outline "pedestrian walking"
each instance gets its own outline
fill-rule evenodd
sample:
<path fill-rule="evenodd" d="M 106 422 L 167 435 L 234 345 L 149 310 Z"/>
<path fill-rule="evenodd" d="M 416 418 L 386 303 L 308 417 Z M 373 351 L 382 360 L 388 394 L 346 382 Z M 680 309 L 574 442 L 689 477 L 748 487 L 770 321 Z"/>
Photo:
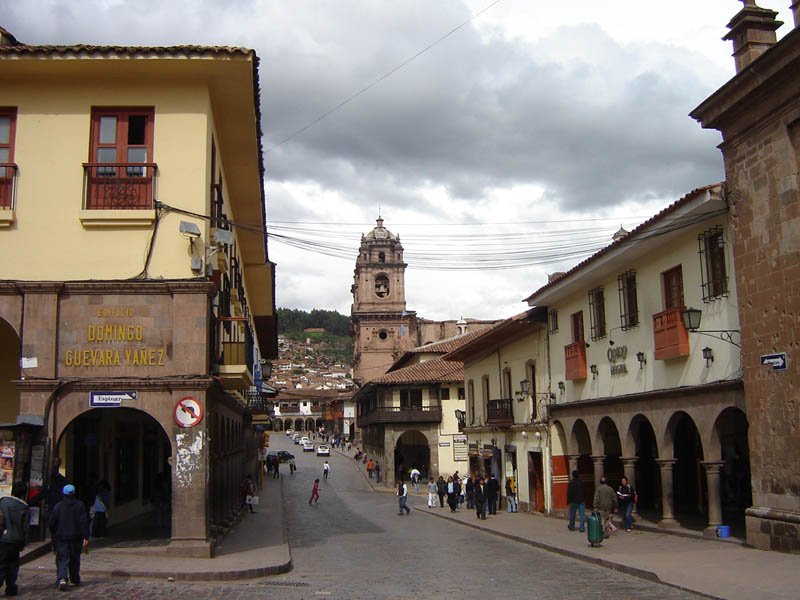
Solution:
<path fill-rule="evenodd" d="M 626 531 L 632 531 L 632 514 L 635 502 L 635 489 L 629 484 L 629 480 L 623 476 L 621 480 L 621 484 L 618 489 L 617 494 L 617 498 L 621 514 L 622 512 L 624 526 Z"/>
<path fill-rule="evenodd" d="M 454 481 L 452 476 L 449 476 L 447 482 L 447 503 L 450 508 L 451 512 L 456 512 L 457 501 L 456 488 L 456 484 Z"/>
<path fill-rule="evenodd" d="M 500 489 L 500 485 L 493 473 L 490 473 L 489 479 L 486 483 L 486 496 L 488 503 L 488 513 L 491 515 L 496 515 L 497 502 Z"/>
<path fill-rule="evenodd" d="M 109 508 L 111 503 L 110 484 L 105 480 L 101 480 L 97 486 L 97 490 L 92 507 L 90 510 L 91 526 L 90 528 L 92 537 L 96 538 L 105 537 L 107 524 L 110 517 Z"/>
<path fill-rule="evenodd" d="M 275 457 L 273 464 L 273 478 L 279 478 L 279 472 L 280 462 L 279 458 Z"/>
<path fill-rule="evenodd" d="M 311 505 L 312 501 L 316 504 L 320 498 L 319 491 L 319 486 L 320 480 L 315 478 L 314 484 L 312 489 L 312 493 L 308 503 Z"/>
<path fill-rule="evenodd" d="M 444 479 L 443 476 L 439 476 L 437 483 L 437 491 L 439 498 L 440 508 L 443 508 L 444 504 L 444 498 L 447 493 L 447 483 Z"/>
<path fill-rule="evenodd" d="M 248 498 L 255 495 L 255 484 L 252 478 L 251 474 L 247 474 L 240 486 L 241 507 L 243 509 L 247 507 L 250 513 L 254 513 L 253 504 L 247 502 Z"/>
<path fill-rule="evenodd" d="M 514 513 L 518 512 L 518 506 L 516 498 L 516 489 L 515 482 L 512 476 L 506 478 L 505 488 L 507 500 L 507 513 Z"/>
<path fill-rule="evenodd" d="M 399 506 L 399 510 L 398 515 L 403 515 L 404 509 L 410 516 L 411 510 L 407 505 L 408 488 L 401 478 L 398 482 L 398 488 L 397 493 Z"/>
<path fill-rule="evenodd" d="M 293 457 L 289 460 L 289 464 L 290 474 L 293 475 L 296 470 L 296 465 L 295 460 Z"/>
<path fill-rule="evenodd" d="M 29 525 L 29 506 L 24 500 L 26 492 L 26 484 L 20 481 L 13 484 L 10 496 L 0 499 L 0 555 L 0 585 L 5 585 L 5 596 L 14 596 L 18 594 L 18 588 L 17 581 L 20 561 L 19 556 L 27 541 Z"/>
<path fill-rule="evenodd" d="M 435 507 L 437 492 L 438 494 L 438 488 L 435 482 L 433 476 L 429 480 L 427 487 L 428 495 L 428 500 L 427 505 L 430 509 Z"/>
<path fill-rule="evenodd" d="M 474 508 L 474 492 L 475 482 L 473 476 L 468 476 L 464 488 L 465 488 L 466 502 L 466 508 L 470 509 Z"/>
<path fill-rule="evenodd" d="M 381 469 L 379 464 L 376 460 L 374 467 L 374 470 L 376 479 L 376 483 L 380 483 L 381 479 Z"/>
<path fill-rule="evenodd" d="M 615 492 L 607 482 L 606 477 L 602 475 L 600 484 L 595 491 L 593 501 L 594 510 L 598 511 L 602 514 L 604 529 L 604 537 L 609 538 L 611 531 L 615 528 L 611 522 L 614 510 L 617 505 L 617 497 Z"/>
<path fill-rule="evenodd" d="M 323 476 L 326 481 L 328 477 L 330 472 L 330 466 L 327 460 L 325 460 L 323 466 Z"/>
<path fill-rule="evenodd" d="M 86 506 L 83 502 L 77 499 L 75 487 L 71 484 L 67 484 L 62 488 L 63 500 L 56 505 L 48 519 L 48 527 L 51 532 L 56 556 L 57 578 L 57 586 L 59 590 L 65 591 L 70 583 L 74 586 L 80 585 L 80 555 L 82 547 L 87 547 L 89 540 L 89 526 Z"/>
<path fill-rule="evenodd" d="M 373 478 L 374 464 L 374 463 L 370 458 L 367 463 L 366 469 L 367 469 L 368 476 L 371 480 Z"/>
<path fill-rule="evenodd" d="M 419 482 L 421 474 L 419 470 L 414 465 L 410 472 L 410 479 L 414 486 L 416 494 L 419 494 Z"/>
<path fill-rule="evenodd" d="M 485 520 L 486 518 L 486 498 L 487 492 L 485 483 L 483 478 L 480 476 L 474 486 L 474 499 L 477 518 Z"/>
<path fill-rule="evenodd" d="M 576 513 L 579 513 L 580 520 L 579 523 L 579 531 L 584 533 L 585 527 L 585 490 L 583 482 L 579 479 L 579 472 L 573 469 L 571 479 L 568 485 L 567 492 L 567 501 L 569 504 L 569 519 L 568 530 L 575 531 L 575 523 Z"/>

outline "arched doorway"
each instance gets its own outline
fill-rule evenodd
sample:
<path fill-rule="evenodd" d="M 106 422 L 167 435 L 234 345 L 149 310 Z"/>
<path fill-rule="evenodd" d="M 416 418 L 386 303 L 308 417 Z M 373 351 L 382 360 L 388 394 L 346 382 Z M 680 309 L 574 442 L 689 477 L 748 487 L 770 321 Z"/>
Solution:
<path fill-rule="evenodd" d="M 621 442 L 618 430 L 616 425 L 612 419 L 608 417 L 604 417 L 600 422 L 598 428 L 598 435 L 602 443 L 603 449 L 602 451 L 605 456 L 603 463 L 603 472 L 606 477 L 609 484 L 616 489 L 620 483 L 621 479 L 624 475 L 624 471 L 623 464 L 620 458 L 622 455 Z"/>
<path fill-rule="evenodd" d="M 307 418 L 305 424 L 306 431 L 314 431 L 314 420 L 311 418 Z"/>
<path fill-rule="evenodd" d="M 670 420 L 670 428 L 673 439 L 673 456 L 676 460 L 673 469 L 673 492 L 675 517 L 685 526 L 696 528 L 705 526 L 706 498 L 706 478 L 700 463 L 703 459 L 703 451 L 701 438 L 693 419 L 686 413 L 681 411 L 675 414 Z"/>
<path fill-rule="evenodd" d="M 276 419 L 273 423 L 273 429 L 276 431 L 284 431 L 284 427 L 283 422 L 281 419 Z"/>
<path fill-rule="evenodd" d="M 595 485 L 594 478 L 594 468 L 592 458 L 592 447 L 591 440 L 587 426 L 583 420 L 577 419 L 573 425 L 570 442 L 570 453 L 578 453 L 577 468 L 579 475 L 584 484 L 587 507 L 591 504 L 594 492 Z"/>
<path fill-rule="evenodd" d="M 723 522 L 732 526 L 741 537 L 743 537 L 745 521 L 745 510 L 752 505 L 752 496 L 748 436 L 748 422 L 744 411 L 734 407 L 729 407 L 720 414 L 715 425 L 715 429 L 719 436 L 720 446 L 720 460 L 724 463 L 720 472 L 720 497 Z"/>
<path fill-rule="evenodd" d="M 75 485 L 78 497 L 91 507 L 100 481 L 108 482 L 111 492 L 110 520 L 108 526 L 108 537 L 114 539 L 169 538 L 171 534 L 171 471 L 169 460 L 172 455 L 171 443 L 159 422 L 145 412 L 130 408 L 96 408 L 83 413 L 71 421 L 63 431 L 56 447 L 57 456 L 62 458 L 66 479 Z"/>
<path fill-rule="evenodd" d="M 424 434 L 415 430 L 404 432 L 397 441 L 394 453 L 394 462 L 396 477 L 408 480 L 408 474 L 414 466 L 420 471 L 422 478 L 427 479 L 430 468 L 430 449 L 428 441 Z"/>
<path fill-rule="evenodd" d="M 324 419 L 320 417 L 316 419 L 316 427 L 318 430 L 323 428 L 324 426 Z"/>
<path fill-rule="evenodd" d="M 299 418 L 295 419 L 295 431 L 297 431 L 301 432 L 305 430 L 304 427 L 304 423 L 303 419 Z"/>
<path fill-rule="evenodd" d="M 21 357 L 20 346 L 20 340 L 14 330 L 5 320 L 0 319 L 0 360 L 0 422 L 12 423 L 16 422 L 16 418 L 19 414 L 19 392 L 11 382 L 18 379 L 20 375 L 20 361 Z"/>
<path fill-rule="evenodd" d="M 655 511 L 660 510 L 661 498 L 660 473 L 656 460 L 658 456 L 658 451 L 655 433 L 648 419 L 640 414 L 635 416 L 631 423 L 631 433 L 634 439 L 636 460 L 635 467 L 635 480 L 634 484 L 638 497 L 637 511 Z"/>

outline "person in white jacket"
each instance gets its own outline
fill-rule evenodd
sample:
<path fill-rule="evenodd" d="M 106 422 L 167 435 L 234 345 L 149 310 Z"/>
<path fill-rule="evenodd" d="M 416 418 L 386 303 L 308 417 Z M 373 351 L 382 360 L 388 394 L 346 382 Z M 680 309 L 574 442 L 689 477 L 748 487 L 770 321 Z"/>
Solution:
<path fill-rule="evenodd" d="M 404 509 L 410 516 L 411 510 L 407 505 L 408 488 L 401 478 L 398 482 L 397 494 L 399 505 L 399 509 L 398 515 L 403 515 Z"/>
<path fill-rule="evenodd" d="M 430 508 L 435 508 L 436 502 L 438 491 L 438 487 L 433 477 L 431 477 L 427 486 L 428 494 L 428 501 L 427 506 Z"/>

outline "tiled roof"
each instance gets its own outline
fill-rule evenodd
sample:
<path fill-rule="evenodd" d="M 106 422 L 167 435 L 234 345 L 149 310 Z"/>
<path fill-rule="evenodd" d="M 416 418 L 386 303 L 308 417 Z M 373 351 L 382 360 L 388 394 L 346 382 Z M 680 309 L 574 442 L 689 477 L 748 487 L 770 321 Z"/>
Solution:
<path fill-rule="evenodd" d="M 538 308 L 531 308 L 504 321 L 493 327 L 483 331 L 479 335 L 442 357 L 443 361 L 463 364 L 464 360 L 484 352 L 488 349 L 504 344 L 518 336 L 537 327 L 543 327 L 546 319 L 546 311 Z"/>
<path fill-rule="evenodd" d="M 447 383 L 463 382 L 463 363 L 445 361 L 438 358 L 392 371 L 369 381 L 367 385 L 408 384 Z"/>
<path fill-rule="evenodd" d="M 415 348 L 409 352 L 415 354 L 426 353 L 447 353 L 457 349 L 483 334 L 493 327 L 465 333 L 441 341 L 435 342 Z"/>
<path fill-rule="evenodd" d="M 698 194 L 715 190 L 721 191 L 723 184 L 721 183 L 714 184 L 694 189 L 683 197 L 670 205 L 663 210 L 634 229 L 630 232 L 576 265 L 571 269 L 559 275 L 531 294 L 525 301 L 528 301 L 553 286 L 561 282 L 565 279 L 612 250 L 624 244 L 630 243 L 632 237 L 649 228 L 663 218 L 694 199 Z"/>
<path fill-rule="evenodd" d="M 0 45 L 19 45 L 20 43 L 13 35 L 1 26 L 0 27 Z"/>
<path fill-rule="evenodd" d="M 73 45 L 31 45 L 18 43 L 14 45 L 0 46 L 0 53 L 7 54 L 61 57 L 65 58 L 82 57 L 102 58 L 112 56 L 147 57 L 145 56 L 174 57 L 201 57 L 226 55 L 231 56 L 238 54 L 243 55 L 255 55 L 254 50 L 240 47 L 187 45 L 162 47 L 158 46 L 101 46 L 81 44 Z M 14 38 L 0 27 L 0 32 L 12 39 Z"/>

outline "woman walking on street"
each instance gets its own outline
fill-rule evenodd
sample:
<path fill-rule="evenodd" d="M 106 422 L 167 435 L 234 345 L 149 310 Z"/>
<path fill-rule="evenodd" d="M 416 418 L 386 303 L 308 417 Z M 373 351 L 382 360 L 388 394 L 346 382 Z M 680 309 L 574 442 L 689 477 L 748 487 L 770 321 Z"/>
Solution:
<path fill-rule="evenodd" d="M 319 493 L 319 487 L 320 481 L 317 477 L 314 482 L 311 496 L 309 500 L 309 505 L 311 505 L 312 501 L 317 504 L 320 496 Z"/>
<path fill-rule="evenodd" d="M 628 479 L 623 476 L 621 480 L 621 484 L 618 489 L 617 493 L 617 497 L 620 509 L 623 516 L 624 526 L 626 531 L 632 531 L 632 513 L 635 502 L 635 492 L 633 486 L 630 485 Z"/>
<path fill-rule="evenodd" d="M 439 476 L 437 483 L 437 491 L 439 498 L 440 504 L 440 508 L 444 506 L 444 498 L 447 493 L 447 483 L 444 479 L 443 476 Z"/>

